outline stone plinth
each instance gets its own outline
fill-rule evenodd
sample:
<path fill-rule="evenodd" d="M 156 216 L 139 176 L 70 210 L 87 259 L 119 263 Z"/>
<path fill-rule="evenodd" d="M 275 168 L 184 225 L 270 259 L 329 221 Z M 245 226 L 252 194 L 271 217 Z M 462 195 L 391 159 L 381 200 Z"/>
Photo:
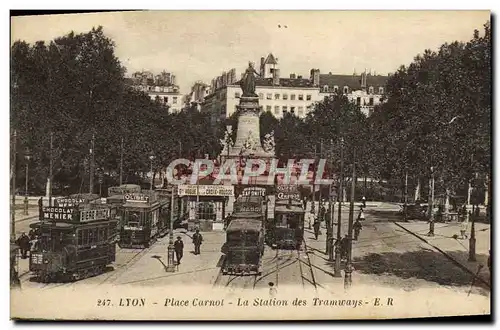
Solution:
<path fill-rule="evenodd" d="M 239 113 L 236 140 L 233 147 L 230 148 L 229 153 L 229 157 L 233 157 L 248 156 L 269 158 L 274 156 L 263 149 L 260 139 L 260 119 L 259 117 L 260 113 L 259 98 L 255 96 L 250 97 L 244 96 L 240 98 L 240 103 L 237 107 Z"/>

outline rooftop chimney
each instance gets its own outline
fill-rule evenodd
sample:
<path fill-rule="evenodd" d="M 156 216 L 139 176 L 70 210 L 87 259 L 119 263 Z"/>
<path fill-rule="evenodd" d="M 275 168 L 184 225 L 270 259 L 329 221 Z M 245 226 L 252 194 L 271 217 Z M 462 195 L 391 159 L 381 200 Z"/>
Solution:
<path fill-rule="evenodd" d="M 318 69 L 311 69 L 311 75 L 310 79 L 313 84 L 315 87 L 319 86 L 320 70 Z"/>
<path fill-rule="evenodd" d="M 264 77 L 265 71 L 265 67 L 264 62 L 265 64 L 265 58 L 263 57 L 261 57 L 260 70 L 259 75 L 260 73 L 261 77 Z"/>
<path fill-rule="evenodd" d="M 280 85 L 280 80 L 279 69 L 274 69 L 273 72 L 273 85 L 278 86 Z"/>
<path fill-rule="evenodd" d="M 296 79 L 296 77 L 295 73 L 291 73 L 290 75 L 290 79 Z"/>

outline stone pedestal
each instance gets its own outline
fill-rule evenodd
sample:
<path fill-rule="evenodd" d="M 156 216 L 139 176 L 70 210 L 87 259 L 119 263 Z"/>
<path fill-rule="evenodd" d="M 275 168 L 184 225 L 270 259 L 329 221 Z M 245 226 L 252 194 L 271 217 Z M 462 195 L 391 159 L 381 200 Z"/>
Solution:
<path fill-rule="evenodd" d="M 274 156 L 263 149 L 260 139 L 260 122 L 259 117 L 260 113 L 259 98 L 252 96 L 253 97 L 244 96 L 240 98 L 240 103 L 237 107 L 239 112 L 236 141 L 229 151 L 229 157 L 236 157 L 247 156 L 269 158 Z"/>

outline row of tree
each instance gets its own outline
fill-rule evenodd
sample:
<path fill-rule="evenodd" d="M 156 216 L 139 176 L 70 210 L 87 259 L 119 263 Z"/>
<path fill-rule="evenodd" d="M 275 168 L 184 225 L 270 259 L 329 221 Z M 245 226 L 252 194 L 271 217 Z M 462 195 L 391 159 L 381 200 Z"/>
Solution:
<path fill-rule="evenodd" d="M 52 135 L 52 150 L 54 186 L 56 193 L 88 191 L 91 141 L 94 137 L 94 152 L 96 178 L 100 175 L 111 184 L 117 184 L 121 158 L 123 162 L 123 181 L 139 183 L 152 164 L 149 156 L 153 155 L 153 171 L 158 172 L 174 158 L 216 153 L 220 143 L 210 125 L 210 117 L 195 111 L 185 111 L 171 115 L 165 108 L 151 100 L 146 94 L 139 92 L 128 86 L 124 77 L 125 70 L 114 53 L 115 44 L 106 36 L 101 26 L 82 34 L 71 33 L 51 41 L 47 44 L 41 41 L 31 45 L 23 41 L 16 41 L 11 48 L 11 128 L 17 132 L 17 156 L 12 168 L 17 168 L 17 187 L 24 187 L 24 174 L 25 154 L 29 152 L 29 190 L 43 194 L 49 173 L 50 157 L 50 140 Z"/>

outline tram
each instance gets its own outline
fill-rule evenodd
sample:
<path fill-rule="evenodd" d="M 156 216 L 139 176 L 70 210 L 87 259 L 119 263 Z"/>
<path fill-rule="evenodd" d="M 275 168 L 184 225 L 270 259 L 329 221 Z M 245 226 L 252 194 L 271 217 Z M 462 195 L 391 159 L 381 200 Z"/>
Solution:
<path fill-rule="evenodd" d="M 117 222 L 111 207 L 96 202 L 88 198 L 84 198 L 80 195 L 75 199 L 67 198 L 55 200 L 55 206 L 47 207 L 40 205 L 39 210 L 40 214 L 39 221 L 29 225 L 38 235 L 29 258 L 29 269 L 39 281 L 46 282 L 73 281 L 97 275 L 103 273 L 108 265 L 115 261 L 116 246 L 115 241 Z"/>
<path fill-rule="evenodd" d="M 302 245 L 304 234 L 305 211 L 296 186 L 278 186 L 277 189 L 278 192 L 274 210 L 274 217 L 266 222 L 266 240 L 268 244 L 274 248 L 287 249 L 300 249 Z"/>
<path fill-rule="evenodd" d="M 165 236 L 168 231 L 170 223 L 170 204 L 168 199 L 159 199 L 157 194 L 153 192 L 145 192 L 141 193 L 130 193 L 123 196 L 125 201 L 122 208 L 119 237 L 119 246 L 123 248 L 125 247 L 132 248 L 138 247 L 141 248 L 147 248 L 159 237 Z"/>
<path fill-rule="evenodd" d="M 242 218 L 233 220 L 226 229 L 226 242 L 223 250 L 225 257 L 222 267 L 222 272 L 225 276 L 227 274 L 236 275 L 261 275 L 262 256 L 264 252 L 264 228 L 263 223 L 259 220 Z"/>

